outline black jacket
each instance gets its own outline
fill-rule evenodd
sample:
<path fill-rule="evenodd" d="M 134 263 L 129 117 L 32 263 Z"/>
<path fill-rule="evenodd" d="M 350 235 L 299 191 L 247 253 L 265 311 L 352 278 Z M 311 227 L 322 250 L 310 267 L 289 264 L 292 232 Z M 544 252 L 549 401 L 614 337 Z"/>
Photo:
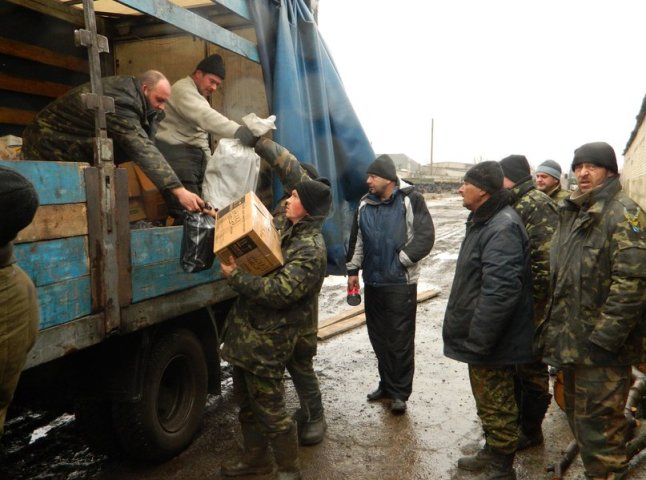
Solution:
<path fill-rule="evenodd" d="M 532 290 L 528 237 L 520 217 L 509 204 L 509 192 L 502 190 L 496 193 L 475 212 L 470 215 L 467 223 L 466 234 L 460 249 L 454 280 L 447 306 L 443 326 L 444 354 L 449 358 L 475 365 L 505 365 L 529 363 L 539 359 L 532 351 L 532 342 L 534 332 Z"/>

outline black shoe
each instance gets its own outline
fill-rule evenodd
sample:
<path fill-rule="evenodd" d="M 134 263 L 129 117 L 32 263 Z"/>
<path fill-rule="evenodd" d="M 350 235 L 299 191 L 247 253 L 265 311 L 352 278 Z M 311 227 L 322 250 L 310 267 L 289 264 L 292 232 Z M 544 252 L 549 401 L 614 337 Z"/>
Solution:
<path fill-rule="evenodd" d="M 327 427 L 325 417 L 321 416 L 319 419 L 307 422 L 302 422 L 299 426 L 298 436 L 300 445 L 305 446 L 311 446 L 320 443 L 324 438 Z"/>
<path fill-rule="evenodd" d="M 401 399 L 394 399 L 391 404 L 390 409 L 392 413 L 396 414 L 400 414 L 405 412 L 407 407 L 405 401 Z"/>
<path fill-rule="evenodd" d="M 544 440 L 543 436 L 542 431 L 539 430 L 538 432 L 529 435 L 522 432 L 519 435 L 519 437 L 516 451 L 519 451 L 543 444 Z"/>
<path fill-rule="evenodd" d="M 374 401 L 383 399 L 388 398 L 388 396 L 385 391 L 380 388 L 378 388 L 368 394 L 367 395 L 367 400 L 370 401 Z"/>

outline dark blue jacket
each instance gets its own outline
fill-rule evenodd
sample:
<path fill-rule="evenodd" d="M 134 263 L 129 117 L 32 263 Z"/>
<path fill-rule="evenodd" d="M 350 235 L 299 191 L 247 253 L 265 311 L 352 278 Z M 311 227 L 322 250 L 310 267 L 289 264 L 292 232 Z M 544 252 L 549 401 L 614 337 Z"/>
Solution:
<path fill-rule="evenodd" d="M 399 284 L 416 284 L 419 276 L 419 263 L 430 251 L 434 243 L 434 225 L 423 196 L 410 185 L 405 184 L 400 188 L 396 188 L 391 197 L 384 201 L 369 193 L 361 199 L 352 227 L 346 266 L 349 275 L 357 275 L 359 270 L 363 269 L 363 280 L 365 285 L 380 286 Z"/>

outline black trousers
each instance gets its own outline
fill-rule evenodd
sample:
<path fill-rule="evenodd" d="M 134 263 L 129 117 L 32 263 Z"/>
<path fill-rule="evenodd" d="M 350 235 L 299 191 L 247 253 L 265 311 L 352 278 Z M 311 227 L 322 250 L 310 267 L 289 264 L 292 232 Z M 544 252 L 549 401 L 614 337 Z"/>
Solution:
<path fill-rule="evenodd" d="M 416 322 L 416 310 L 417 284 L 409 285 L 394 285 L 379 287 L 366 285 L 364 289 L 366 321 L 370 341 L 378 361 L 378 368 L 380 379 L 380 387 L 392 398 L 407 400 L 412 392 L 412 385 L 414 373 L 414 342 Z"/>

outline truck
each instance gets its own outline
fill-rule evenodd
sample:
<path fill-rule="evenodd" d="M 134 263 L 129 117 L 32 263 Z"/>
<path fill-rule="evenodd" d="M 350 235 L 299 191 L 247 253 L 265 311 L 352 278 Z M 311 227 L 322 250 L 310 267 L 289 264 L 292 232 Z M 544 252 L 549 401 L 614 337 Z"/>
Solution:
<path fill-rule="evenodd" d="M 164 461 L 185 449 L 198 432 L 208 393 L 221 393 L 222 369 L 219 354 L 220 334 L 234 293 L 220 275 L 217 260 L 212 268 L 198 273 L 184 273 L 179 262 L 182 228 L 149 221 L 131 223 L 143 209 L 148 221 L 158 206 L 134 191 L 127 170 L 113 164 L 110 139 L 97 127 L 94 158 L 81 163 L 0 158 L 0 164 L 23 173 L 35 186 L 41 203 L 34 220 L 14 241 L 17 263 L 29 274 L 37 288 L 41 320 L 37 343 L 30 352 L 15 400 L 47 406 L 73 404 L 76 420 L 92 446 L 110 453 L 124 453 L 140 461 Z M 322 102 L 328 107 L 327 130 L 337 132 L 322 139 L 317 126 L 308 142 L 301 115 L 296 119 L 276 102 L 277 64 L 263 51 L 272 44 L 271 30 L 285 14 L 314 18 L 309 2 L 295 0 L 279 2 L 211 1 L 126 0 L 113 1 L 1 0 L 0 72 L 0 137 L 19 138 L 23 129 L 45 105 L 74 86 L 109 75 L 133 75 L 152 68 L 164 72 L 171 83 L 191 73 L 203 56 L 220 52 L 227 66 L 227 79 L 211 100 L 213 107 L 235 121 L 251 111 L 263 117 L 278 110 L 279 141 L 301 157 L 306 157 L 329 177 L 342 180 L 335 195 L 335 216 L 326 223 L 330 272 L 343 256 L 344 221 L 363 191 L 363 171 L 374 155 L 338 79 L 321 76 L 320 83 L 337 94 Z M 262 163 L 258 193 L 269 208 L 277 193 L 268 164 Z M 109 105 L 98 91 L 87 103 L 95 110 L 98 126 Z M 346 109 L 343 121 L 335 121 L 337 109 Z M 330 67 L 331 60 L 323 55 L 322 65 Z"/>

